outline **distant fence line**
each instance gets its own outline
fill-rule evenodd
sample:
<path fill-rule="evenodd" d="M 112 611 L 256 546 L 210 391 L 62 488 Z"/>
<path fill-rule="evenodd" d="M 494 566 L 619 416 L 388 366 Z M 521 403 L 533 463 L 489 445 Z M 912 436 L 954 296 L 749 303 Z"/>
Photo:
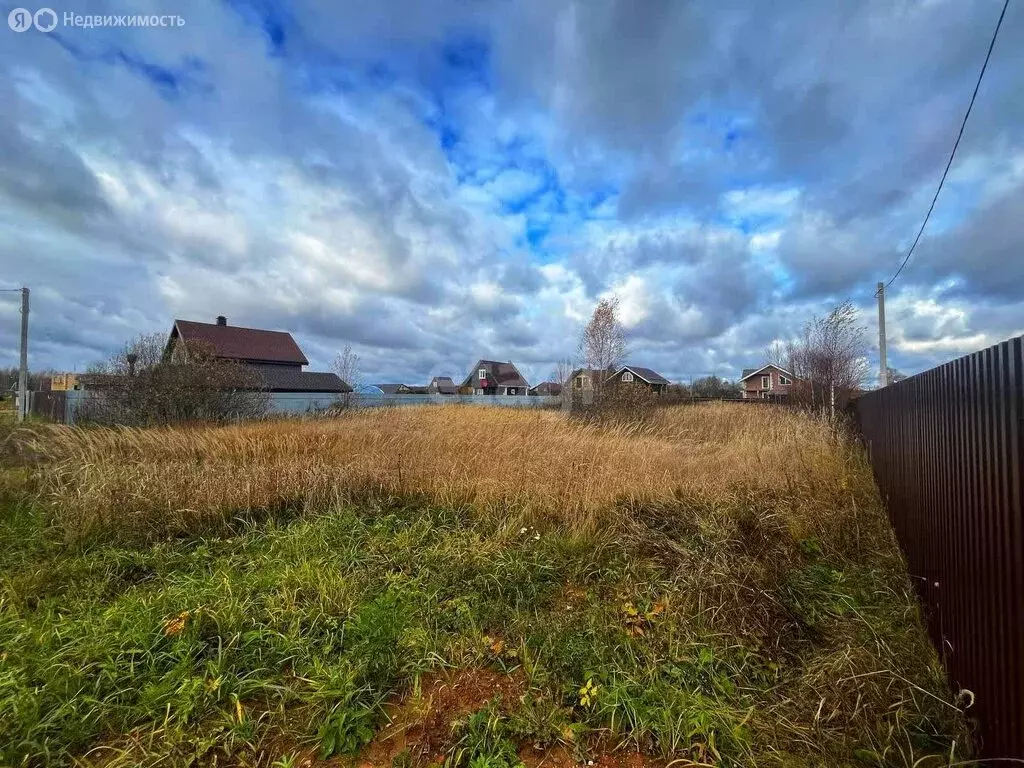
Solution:
<path fill-rule="evenodd" d="M 1024 337 L 1018 337 L 940 366 L 859 398 L 853 406 L 881 491 L 928 617 L 929 628 L 954 688 L 968 688 L 976 698 L 968 714 L 978 720 L 981 758 L 1024 758 L 1024 444 Z"/>
<path fill-rule="evenodd" d="M 460 404 L 477 404 L 507 407 L 558 407 L 562 399 L 557 396 L 505 396 L 420 394 L 400 395 L 373 395 L 359 394 L 337 395 L 330 393 L 269 393 L 269 414 L 274 415 L 302 415 L 325 411 L 342 403 L 354 408 L 387 407 L 432 404 L 443 405 Z M 74 424 L 81 406 L 98 393 L 87 390 L 72 390 L 64 392 L 30 392 L 30 412 L 48 420 Z"/>
<path fill-rule="evenodd" d="M 557 408 L 570 405 L 560 396 L 517 396 L 410 394 L 360 394 L 304 393 L 269 393 L 269 415 L 289 415 L 298 416 L 323 412 L 343 404 L 349 407 L 358 408 L 469 404 L 505 407 L 536 408 Z M 97 392 L 84 390 L 29 392 L 29 412 L 50 421 L 73 424 L 77 421 L 79 411 L 89 399 L 98 396 Z M 778 404 L 773 400 L 709 397 L 678 398 L 671 396 L 662 396 L 655 401 L 667 405 L 687 403 L 726 402 L 759 405 Z M 590 400 L 585 398 L 583 405 L 589 404 Z"/>

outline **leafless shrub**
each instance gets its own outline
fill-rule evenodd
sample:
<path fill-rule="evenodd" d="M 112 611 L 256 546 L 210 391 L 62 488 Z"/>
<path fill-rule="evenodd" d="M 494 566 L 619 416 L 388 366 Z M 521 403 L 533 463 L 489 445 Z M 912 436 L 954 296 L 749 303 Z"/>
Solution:
<path fill-rule="evenodd" d="M 605 385 L 598 398 L 583 398 L 578 393 L 573 403 L 572 413 L 575 417 L 588 422 L 615 425 L 628 425 L 633 428 L 641 428 L 649 422 L 655 410 L 661 403 L 659 396 L 655 395 L 646 387 L 639 383 L 618 383 Z"/>
<path fill-rule="evenodd" d="M 354 406 L 356 393 L 359 391 L 362 381 L 361 357 L 352 349 L 351 345 L 346 345 L 343 351 L 337 354 L 331 365 L 331 370 L 346 384 L 351 388 L 350 392 L 339 395 L 337 404 L 330 410 L 334 411 Z"/>
<path fill-rule="evenodd" d="M 266 414 L 269 403 L 262 379 L 256 371 L 246 366 L 215 358 L 206 346 L 191 343 L 186 354 L 171 356 L 165 354 L 164 337 L 160 334 L 142 335 L 127 344 L 120 352 L 82 378 L 91 394 L 80 404 L 77 416 L 80 421 L 131 426 L 165 425 L 186 422 L 215 422 L 259 418 Z"/>
<path fill-rule="evenodd" d="M 858 310 L 849 300 L 834 308 L 826 317 L 814 317 L 805 324 L 800 338 L 787 346 L 788 368 L 797 377 L 790 394 L 796 403 L 827 409 L 833 415 L 844 410 L 851 396 L 863 387 L 869 373 L 867 356 L 869 344 L 865 327 L 860 324 Z"/>

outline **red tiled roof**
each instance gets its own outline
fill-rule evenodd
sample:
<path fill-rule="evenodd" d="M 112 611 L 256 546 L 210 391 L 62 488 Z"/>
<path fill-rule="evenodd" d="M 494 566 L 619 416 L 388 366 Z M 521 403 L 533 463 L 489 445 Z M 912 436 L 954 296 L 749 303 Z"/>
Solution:
<path fill-rule="evenodd" d="M 215 356 L 219 358 L 258 362 L 308 365 L 308 361 L 290 333 L 180 320 L 175 320 L 172 340 L 176 335 L 186 342 L 199 342 L 210 346 Z"/>

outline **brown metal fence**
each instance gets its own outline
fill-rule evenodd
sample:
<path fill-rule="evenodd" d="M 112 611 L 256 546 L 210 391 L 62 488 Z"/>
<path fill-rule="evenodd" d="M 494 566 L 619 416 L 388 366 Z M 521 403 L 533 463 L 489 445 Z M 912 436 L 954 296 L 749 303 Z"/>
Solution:
<path fill-rule="evenodd" d="M 875 475 L 926 611 L 932 638 L 941 654 L 954 690 L 969 689 L 976 699 L 968 713 L 978 721 L 977 737 L 983 758 L 1024 756 L 1024 464 L 1024 337 L 1019 337 L 945 364 L 859 398 L 853 407 L 873 465 Z"/>
<path fill-rule="evenodd" d="M 31 414 L 44 419 L 61 423 L 65 421 L 66 391 L 39 391 L 29 393 L 29 409 Z"/>

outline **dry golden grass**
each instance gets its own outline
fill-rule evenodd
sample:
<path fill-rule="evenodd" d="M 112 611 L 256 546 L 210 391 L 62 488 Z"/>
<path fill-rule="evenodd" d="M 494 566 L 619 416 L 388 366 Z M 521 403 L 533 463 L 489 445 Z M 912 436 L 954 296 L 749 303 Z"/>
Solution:
<path fill-rule="evenodd" d="M 611 507 L 625 503 L 671 501 L 682 497 L 719 499 L 734 492 L 765 492 L 787 497 L 792 524 L 804 518 L 799 507 L 830 493 L 853 488 L 872 493 L 867 467 L 828 425 L 781 409 L 722 404 L 657 409 L 643 424 L 586 425 L 557 412 L 481 407 L 430 407 L 359 411 L 331 420 L 281 421 L 214 427 L 139 429 L 51 428 L 38 433 L 35 448 L 47 458 L 44 491 L 53 502 L 57 520 L 72 538 L 110 529 L 155 534 L 197 531 L 241 513 L 293 506 L 320 506 L 348 495 L 417 493 L 443 504 L 470 505 L 479 511 L 553 519 L 574 529 L 591 529 Z"/>
<path fill-rule="evenodd" d="M 222 533 L 234 521 L 283 510 L 312 512 L 298 525 L 266 527 L 274 537 L 302 537 L 288 557 L 273 549 L 237 552 L 252 568 L 217 571 L 218 585 L 187 605 L 242 599 L 250 576 L 304 562 L 310 610 L 319 616 L 337 613 L 332 596 L 351 588 L 353 565 L 317 537 L 335 521 L 356 528 L 395 507 L 412 516 L 448 515 L 458 542 L 439 556 L 405 528 L 377 546 L 364 577 L 391 585 L 434 584 L 423 595 L 467 594 L 467 611 L 480 600 L 473 585 L 494 582 L 511 609 L 495 632 L 551 655 L 553 679 L 567 691 L 582 684 L 567 671 L 585 657 L 585 669 L 617 669 L 606 684 L 620 686 L 612 718 L 639 745 L 656 742 L 665 754 L 693 754 L 687 746 L 705 722 L 726 722 L 736 765 L 847 765 L 853 753 L 872 763 L 917 768 L 963 754 L 963 724 L 921 625 L 906 572 L 863 453 L 833 425 L 781 408 L 708 403 L 656 408 L 634 421 L 586 423 L 559 412 L 456 406 L 354 411 L 337 418 L 153 429 L 39 427 L 18 440 L 35 454 L 33 486 L 67 539 L 96 541 L 96 552 L 113 551 L 121 542 Z M 577 553 L 581 562 L 559 577 L 567 595 L 583 574 L 601 582 L 601 599 L 575 607 L 544 597 L 543 583 L 560 561 Z M 649 636 L 625 641 L 593 634 L 630 606 L 661 605 Z M 695 654 L 716 670 L 714 693 L 693 694 L 673 676 Z M 561 548 L 535 573 L 506 568 L 533 543 Z M 454 665 L 465 663 L 466 637 L 446 637 Z M 290 600 L 266 602 L 289 615 L 298 610 Z M 217 547 L 240 547 L 233 533 Z M 259 546 L 258 527 L 244 546 Z M 406 503 L 405 496 L 425 497 L 427 504 Z M 430 627 L 443 607 L 430 606 Z M 670 710 L 695 720 L 665 718 Z M 459 576 L 443 574 L 448 562 Z M 485 570 L 466 570 L 471 560 Z"/>

